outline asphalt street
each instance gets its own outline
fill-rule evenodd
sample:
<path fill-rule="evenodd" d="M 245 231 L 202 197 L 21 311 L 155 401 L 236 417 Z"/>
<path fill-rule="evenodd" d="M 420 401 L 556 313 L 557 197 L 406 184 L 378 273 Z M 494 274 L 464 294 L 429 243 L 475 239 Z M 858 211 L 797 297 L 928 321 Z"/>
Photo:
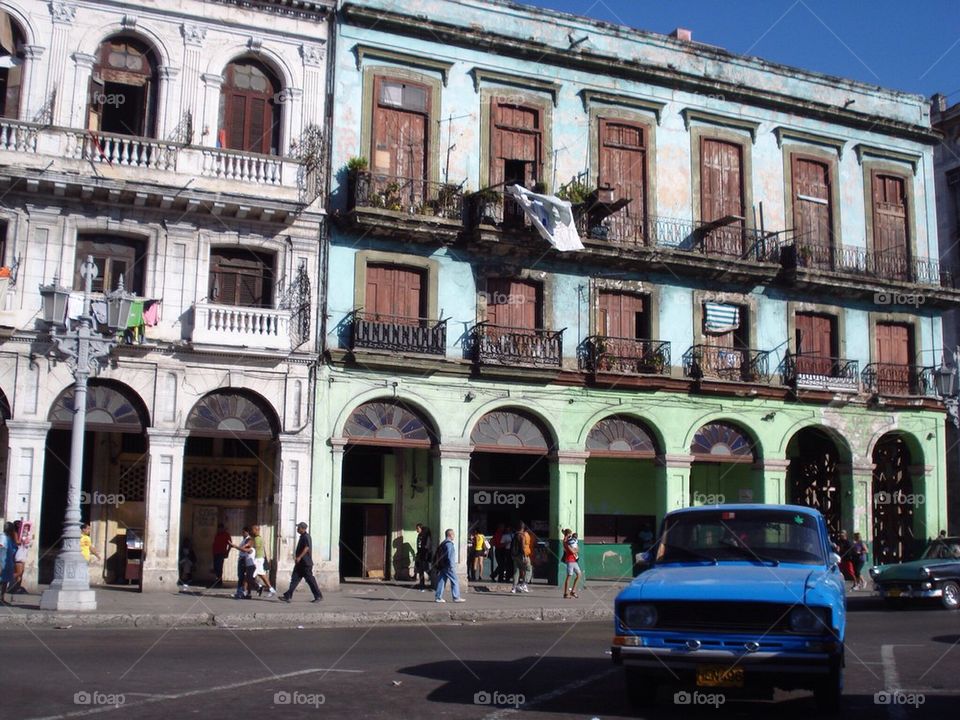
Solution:
<path fill-rule="evenodd" d="M 367 628 L 266 630 L 206 629 L 4 629 L 0 635 L 5 660 L 0 669 L 1 718 L 104 716 L 165 719 L 188 716 L 233 718 L 260 716 L 319 718 L 635 718 L 626 701 L 622 670 L 613 666 L 608 653 L 611 632 L 608 623 L 585 622 L 567 625 L 527 623 L 376 626 Z M 844 717 L 901 720 L 954 717 L 960 697 L 957 679 L 960 661 L 960 615 L 933 608 L 890 611 L 863 601 L 850 612 Z M 671 689 L 661 693 L 659 706 L 641 717 L 740 717 L 817 718 L 811 696 L 805 692 L 779 693 L 771 700 L 725 700 L 721 703 L 678 706 Z M 875 695 L 899 690 L 901 695 Z"/>

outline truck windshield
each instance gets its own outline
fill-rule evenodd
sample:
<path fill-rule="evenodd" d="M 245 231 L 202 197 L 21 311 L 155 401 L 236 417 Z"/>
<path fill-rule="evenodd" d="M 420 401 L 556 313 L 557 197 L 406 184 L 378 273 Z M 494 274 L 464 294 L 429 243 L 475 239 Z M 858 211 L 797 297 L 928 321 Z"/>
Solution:
<path fill-rule="evenodd" d="M 730 510 L 718 509 L 677 514 L 668 518 L 656 550 L 654 563 L 707 561 L 712 562 L 735 561 L 814 564 L 826 564 L 820 532 L 820 526 L 815 516 L 804 513 L 768 509 Z"/>

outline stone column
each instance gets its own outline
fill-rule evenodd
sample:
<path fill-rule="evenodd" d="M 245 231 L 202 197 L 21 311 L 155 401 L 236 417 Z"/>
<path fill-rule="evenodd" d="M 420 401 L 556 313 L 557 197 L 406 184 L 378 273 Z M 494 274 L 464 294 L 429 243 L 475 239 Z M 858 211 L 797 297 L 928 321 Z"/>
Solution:
<path fill-rule="evenodd" d="M 662 471 L 657 487 L 658 525 L 662 520 L 665 514 L 673 510 L 689 506 L 690 490 L 690 481 L 693 455 L 659 455 L 658 462 Z"/>
<path fill-rule="evenodd" d="M 181 81 L 180 108 L 182 113 L 190 112 L 192 119 L 193 129 L 192 136 L 186 140 L 191 144 L 200 142 L 199 138 L 203 128 L 203 120 L 202 116 L 204 85 L 201 79 L 201 49 L 207 33 L 206 27 L 196 24 L 186 23 L 181 28 L 184 44 L 184 57 Z"/>
<path fill-rule="evenodd" d="M 275 488 L 275 518 L 276 522 L 275 545 L 271 558 L 276 561 L 276 581 L 281 584 L 287 579 L 293 568 L 294 553 L 297 541 L 296 524 L 301 521 L 309 523 L 310 489 L 310 437 L 282 435 L 278 439 L 277 476 L 279 480 Z M 321 545 L 320 528 L 313 528 L 311 534 L 317 555 L 314 562 L 319 565 L 325 554 Z"/>
<path fill-rule="evenodd" d="M 217 147 L 217 135 L 219 128 L 219 106 L 221 88 L 225 78 L 221 75 L 212 73 L 206 73 L 201 76 L 203 86 L 202 93 L 203 103 L 199 106 L 196 125 L 201 138 L 199 145 L 210 147 Z"/>
<path fill-rule="evenodd" d="M 75 91 L 72 98 L 60 98 L 57 103 L 62 108 L 62 112 L 68 116 L 70 127 L 87 129 L 86 113 L 91 99 L 88 95 L 89 82 L 96 59 L 93 55 L 77 52 L 70 56 L 74 62 L 74 85 Z"/>
<path fill-rule="evenodd" d="M 44 122 L 43 118 L 37 118 L 36 115 L 41 112 L 46 101 L 42 89 L 38 87 L 38 78 L 43 78 L 39 71 L 39 64 L 45 50 L 41 45 L 28 45 L 23 47 L 25 62 L 23 66 L 20 118 L 30 121 Z"/>
<path fill-rule="evenodd" d="M 790 461 L 783 459 L 764 459 L 753 466 L 757 481 L 756 485 L 759 490 L 759 496 L 754 498 L 753 502 L 769 504 L 787 504 L 786 477 Z"/>
<path fill-rule="evenodd" d="M 39 525 L 43 486 L 46 440 L 51 423 L 7 420 L 8 454 L 6 497 L 2 498 L 4 519 L 11 522 L 18 519 L 31 521 L 33 540 L 29 548 L 24 574 L 24 585 L 36 588 L 39 572 Z M 55 557 L 59 548 L 59 543 L 49 550 Z M 57 518 L 57 523 L 62 522 L 62 518 Z"/>
<path fill-rule="evenodd" d="M 914 513 L 914 537 L 919 540 L 936 538 L 941 530 L 947 530 L 947 509 L 945 473 L 938 474 L 935 467 L 931 465 L 912 465 L 909 469 L 913 487 L 912 497 L 908 496 L 905 500 L 912 505 Z M 941 463 L 941 468 L 945 462 L 945 458 Z"/>
<path fill-rule="evenodd" d="M 76 13 L 76 6 L 70 3 L 55 0 L 49 4 L 53 26 L 50 45 L 50 54 L 45 97 L 49 98 L 55 91 L 57 98 L 53 106 L 52 124 L 65 127 L 70 126 L 73 108 L 69 98 L 86 95 L 86 86 L 70 88 L 65 86 L 68 52 L 71 29 Z M 85 127 L 86 123 L 82 123 L 77 127 Z"/>
<path fill-rule="evenodd" d="M 287 156 L 292 154 L 291 149 L 294 143 L 300 145 L 303 128 L 302 118 L 303 94 L 302 89 L 289 87 L 283 90 L 282 97 L 284 108 L 282 114 L 282 128 L 279 151 L 281 156 Z M 299 146 L 295 150 L 299 153 Z"/>
<path fill-rule="evenodd" d="M 872 492 L 874 464 L 864 462 L 860 463 L 837 465 L 841 495 L 840 500 L 841 505 L 842 529 L 846 529 L 851 538 L 854 532 L 860 532 L 865 541 L 870 544 L 872 553 L 874 497 Z"/>
<path fill-rule="evenodd" d="M 325 44 L 311 43 L 301 45 L 301 55 L 303 59 L 303 67 L 304 75 L 303 90 L 304 104 L 302 112 L 302 123 L 304 127 L 312 124 L 323 127 L 324 121 L 324 116 L 326 97 L 326 82 L 325 63 L 326 49 Z"/>
<path fill-rule="evenodd" d="M 179 68 L 168 66 L 160 66 L 158 70 L 159 86 L 157 94 L 157 102 L 155 111 L 156 118 L 155 122 L 156 130 L 155 137 L 159 139 L 171 139 L 179 142 L 181 138 L 171 138 L 167 136 L 176 129 L 180 119 L 177 115 L 177 105 L 169 101 L 173 96 L 171 88 L 180 72 Z"/>
<path fill-rule="evenodd" d="M 178 563 L 183 477 L 183 464 L 186 435 L 183 431 L 173 431 L 147 428 L 149 462 L 146 489 L 145 515 L 146 519 L 143 579 L 143 589 L 169 590 L 175 589 L 178 577 Z"/>
<path fill-rule="evenodd" d="M 340 587 L 339 554 L 340 520 L 342 499 L 342 467 L 347 441 L 343 438 L 330 438 L 329 449 L 321 445 L 321 449 L 317 451 L 312 475 L 310 513 L 311 535 L 317 547 L 314 571 L 320 586 L 326 590 L 336 590 Z"/>
<path fill-rule="evenodd" d="M 569 528 L 582 535 L 584 531 L 585 501 L 585 475 L 586 463 L 589 453 L 585 452 L 558 452 L 556 458 L 551 459 L 549 466 L 550 484 L 550 494 L 549 537 L 540 540 L 548 540 L 551 557 L 548 581 L 555 584 L 562 575 L 562 530 Z"/>
<path fill-rule="evenodd" d="M 444 540 L 446 529 L 453 529 L 456 535 L 457 557 L 456 572 L 461 585 L 465 586 L 467 582 L 467 556 L 469 489 L 469 467 L 472 447 L 444 445 L 439 447 L 439 454 L 436 461 L 438 465 L 434 489 L 435 501 L 433 525 L 434 541 L 438 544 Z"/>

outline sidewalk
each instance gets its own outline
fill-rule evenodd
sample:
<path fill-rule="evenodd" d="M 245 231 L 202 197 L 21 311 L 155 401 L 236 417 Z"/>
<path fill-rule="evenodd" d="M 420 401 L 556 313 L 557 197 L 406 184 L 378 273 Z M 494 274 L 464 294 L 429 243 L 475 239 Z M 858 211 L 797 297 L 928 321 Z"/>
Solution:
<path fill-rule="evenodd" d="M 0 629 L 23 627 L 137 627 L 141 628 L 192 627 L 268 628 L 361 626 L 385 623 L 421 622 L 425 623 L 522 621 L 569 622 L 580 620 L 611 620 L 614 597 L 626 582 L 592 581 L 579 592 L 579 599 L 562 599 L 562 588 L 540 584 L 530 586 L 530 593 L 510 594 L 510 584 L 472 583 L 464 595 L 466 603 L 452 603 L 448 589 L 445 595 L 446 603 L 435 603 L 433 591 L 420 592 L 403 583 L 363 582 L 343 584 L 338 590 L 326 592 L 321 603 L 312 604 L 309 590 L 302 586 L 289 604 L 265 596 L 235 601 L 229 588 L 204 589 L 191 587 L 189 591 L 140 593 L 124 587 L 96 586 L 98 610 L 85 613 L 59 613 L 39 610 L 40 590 L 27 595 L 16 595 L 12 605 L 0 606 Z"/>

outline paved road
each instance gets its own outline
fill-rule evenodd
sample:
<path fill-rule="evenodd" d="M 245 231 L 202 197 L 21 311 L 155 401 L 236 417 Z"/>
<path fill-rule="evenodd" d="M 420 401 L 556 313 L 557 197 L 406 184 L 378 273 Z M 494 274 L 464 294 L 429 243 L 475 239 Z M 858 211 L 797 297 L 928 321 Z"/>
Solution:
<path fill-rule="evenodd" d="M 69 629 L 5 630 L 0 633 L 4 659 L 0 672 L 3 699 L 0 718 L 97 716 L 160 719 L 188 716 L 230 718 L 254 716 L 265 711 L 279 717 L 378 719 L 382 718 L 630 718 L 621 670 L 613 667 L 607 654 L 610 632 L 608 624 L 592 622 L 568 626 L 547 624 L 404 626 L 338 629 L 244 630 L 219 629 L 147 630 Z M 872 605 L 851 612 L 845 720 L 883 718 L 902 720 L 954 717 L 960 697 L 957 680 L 960 658 L 960 614 L 934 610 L 887 611 Z M 728 701 L 721 707 L 677 708 L 670 693 L 661 694 L 661 707 L 645 715 L 652 718 L 683 717 L 725 718 L 744 717 L 811 718 L 817 715 L 808 693 L 795 692 L 767 701 Z M 923 694 L 919 705 L 875 705 L 874 693 L 898 687 Z"/>

